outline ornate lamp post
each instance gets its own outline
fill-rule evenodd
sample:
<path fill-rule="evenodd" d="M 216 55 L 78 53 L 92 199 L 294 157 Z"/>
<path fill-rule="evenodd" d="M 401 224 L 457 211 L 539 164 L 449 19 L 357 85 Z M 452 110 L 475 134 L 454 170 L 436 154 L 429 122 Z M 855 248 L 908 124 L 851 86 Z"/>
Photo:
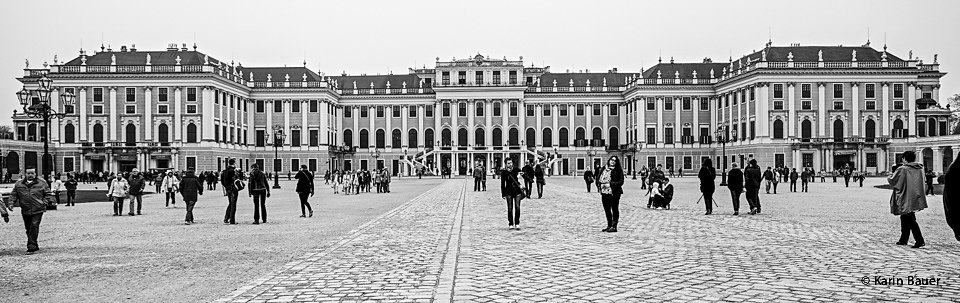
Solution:
<path fill-rule="evenodd" d="M 586 153 L 590 162 L 589 165 L 592 166 L 594 161 L 593 157 L 596 156 L 597 152 L 595 151 L 593 146 L 589 146 Z M 595 168 L 597 167 L 592 167 Z"/>
<path fill-rule="evenodd" d="M 727 186 L 726 171 L 726 164 L 727 160 L 725 152 L 725 144 L 727 139 L 724 135 L 726 134 L 726 126 L 722 124 L 718 124 L 716 132 L 716 137 L 718 142 L 721 143 L 722 149 L 722 159 L 721 163 L 722 167 L 721 172 L 722 170 L 722 177 L 721 181 L 720 186 Z"/>
<path fill-rule="evenodd" d="M 632 147 L 627 150 L 632 152 L 632 156 L 633 164 L 631 168 L 632 168 L 632 179 L 635 180 L 637 179 L 637 160 L 636 156 L 637 152 L 641 150 L 642 146 L 638 142 L 634 142 Z"/>
<path fill-rule="evenodd" d="M 50 174 L 55 165 L 52 157 L 49 153 L 49 142 L 51 129 L 49 125 L 52 119 L 57 118 L 63 118 L 67 114 L 58 112 L 52 106 L 50 102 L 51 94 L 53 90 L 52 86 L 52 80 L 45 76 L 37 80 L 38 88 L 34 90 L 28 90 L 24 88 L 16 94 L 22 107 L 26 116 L 33 118 L 40 118 L 47 133 L 44 141 L 43 150 L 42 171 L 44 180 L 50 182 Z M 72 105 L 77 97 L 71 92 L 65 92 L 59 96 L 61 102 L 65 105 Z M 37 102 L 33 102 L 32 98 L 35 94 L 38 97 Z"/>
<path fill-rule="evenodd" d="M 277 165 L 278 159 L 278 149 L 284 144 L 286 135 L 284 134 L 283 129 L 280 125 L 274 125 L 274 147 L 275 151 L 274 166 L 274 182 L 273 189 L 280 189 L 279 180 L 280 165 Z"/>
<path fill-rule="evenodd" d="M 380 156 L 381 158 L 382 153 L 380 148 L 375 148 L 375 149 L 370 151 L 370 155 L 375 158 L 374 167 L 378 167 L 375 165 L 378 165 L 379 161 Z"/>

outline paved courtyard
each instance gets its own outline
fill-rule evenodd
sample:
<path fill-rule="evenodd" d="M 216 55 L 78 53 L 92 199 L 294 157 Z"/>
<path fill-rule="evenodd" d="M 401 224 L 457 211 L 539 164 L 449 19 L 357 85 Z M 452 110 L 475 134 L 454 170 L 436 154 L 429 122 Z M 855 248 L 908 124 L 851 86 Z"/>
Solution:
<path fill-rule="evenodd" d="M 944 222 L 941 197 L 929 198 L 930 208 L 917 215 L 928 246 L 919 250 L 893 244 L 899 235 L 899 218 L 888 214 L 889 191 L 872 187 L 886 180 L 869 178 L 865 187 L 844 188 L 842 183 L 811 183 L 810 193 L 787 193 L 782 185 L 778 195 L 761 193 L 763 214 L 733 216 L 728 191 L 718 189 L 715 215 L 703 216 L 695 178 L 676 179 L 677 192 L 672 211 L 645 209 L 646 199 L 631 179 L 621 205 L 620 233 L 601 233 L 605 223 L 597 194 L 586 193 L 579 179 L 567 177 L 549 178 L 544 198 L 522 201 L 522 231 L 508 230 L 497 180 L 490 180 L 490 192 L 473 192 L 471 182 L 461 179 L 447 180 L 330 243 L 316 243 L 315 248 L 269 273 L 261 273 L 218 301 L 227 302 L 400 301 L 410 302 L 617 301 L 797 301 L 883 301 L 952 302 L 960 298 L 960 246 Z M 934 278 L 934 285 L 908 285 L 917 278 Z M 875 285 L 886 278 L 902 279 L 901 285 Z"/>

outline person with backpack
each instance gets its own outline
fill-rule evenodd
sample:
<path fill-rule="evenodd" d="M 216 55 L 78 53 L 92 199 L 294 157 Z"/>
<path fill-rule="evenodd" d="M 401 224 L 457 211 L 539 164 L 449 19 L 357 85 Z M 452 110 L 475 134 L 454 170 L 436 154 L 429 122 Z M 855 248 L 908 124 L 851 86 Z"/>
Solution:
<path fill-rule="evenodd" d="M 128 182 L 124 179 L 122 175 L 117 175 L 114 179 L 109 182 L 110 184 L 107 196 L 111 198 L 113 201 L 114 216 L 122 216 L 122 209 L 124 205 L 124 200 L 129 194 L 129 186 Z M 133 216 L 134 215 L 131 211 L 130 215 Z"/>
<path fill-rule="evenodd" d="M 237 173 L 237 169 L 234 167 L 235 163 L 235 159 L 230 158 L 226 168 L 220 175 L 221 185 L 228 200 L 228 203 L 223 222 L 226 224 L 236 224 L 236 207 L 239 191 L 244 188 L 244 184 Z"/>
<path fill-rule="evenodd" d="M 198 196 L 203 194 L 204 187 L 200 179 L 194 175 L 194 171 L 190 170 L 187 170 L 184 177 L 180 181 L 178 187 L 183 200 L 186 207 L 185 224 L 189 225 L 195 223 L 193 213 L 194 207 L 198 200 Z"/>
<path fill-rule="evenodd" d="M 64 186 L 66 190 L 66 206 L 75 206 L 76 194 L 78 184 L 77 180 L 74 179 L 73 175 L 68 174 L 68 181 L 64 182 Z"/>
<path fill-rule="evenodd" d="M 261 216 L 262 218 L 262 223 L 267 223 L 267 212 L 265 203 L 266 198 L 270 197 L 270 188 L 269 181 L 260 169 L 259 165 L 253 164 L 247 187 L 249 196 L 253 198 L 254 206 L 254 220 L 253 224 L 256 225 L 261 223 Z"/>
<path fill-rule="evenodd" d="M 168 170 L 161 184 L 161 188 L 165 195 L 165 201 L 166 207 L 170 207 L 171 205 L 176 209 L 176 194 L 178 190 L 177 187 L 179 183 L 179 179 L 174 175 L 172 170 Z"/>
<path fill-rule="evenodd" d="M 309 209 L 309 217 L 313 217 L 313 212 L 311 206 L 307 200 L 314 195 L 315 186 L 314 185 L 314 177 L 307 169 L 307 165 L 301 165 L 300 170 L 295 177 L 297 180 L 296 191 L 299 197 L 302 215 L 300 217 L 307 217 L 307 212 Z M 325 181 L 329 179 L 329 173 L 328 171 Z"/>
<path fill-rule="evenodd" d="M 744 186 L 744 176 L 743 172 L 739 169 L 737 163 L 733 162 L 731 167 L 732 167 L 729 173 L 728 172 L 727 186 L 731 194 L 734 212 L 733 215 L 739 215 L 740 196 L 743 192 Z"/>

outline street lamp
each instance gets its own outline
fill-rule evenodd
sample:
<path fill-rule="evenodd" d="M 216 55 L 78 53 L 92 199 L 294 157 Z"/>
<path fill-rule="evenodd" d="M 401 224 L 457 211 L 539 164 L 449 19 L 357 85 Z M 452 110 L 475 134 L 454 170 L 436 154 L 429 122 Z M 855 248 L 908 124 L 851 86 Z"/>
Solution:
<path fill-rule="evenodd" d="M 374 167 L 375 167 L 378 169 L 380 168 L 376 166 L 379 164 L 379 159 L 381 156 L 382 155 L 381 150 L 380 148 L 375 148 L 374 150 L 370 151 L 370 155 L 375 158 Z"/>
<path fill-rule="evenodd" d="M 720 186 L 727 186 L 726 177 L 726 164 L 727 160 L 725 152 L 725 144 L 727 139 L 724 135 L 726 134 L 726 126 L 722 124 L 718 124 L 716 132 L 716 136 L 717 140 L 722 146 L 722 161 L 720 161 L 722 165 L 722 170 L 721 168 L 722 176 Z"/>
<path fill-rule="evenodd" d="M 633 152 L 632 153 L 633 164 L 631 168 L 632 168 L 632 179 L 635 180 L 637 179 L 637 160 L 636 156 L 637 152 L 641 150 L 642 146 L 638 142 L 634 142 L 632 147 L 631 147 L 629 151 Z"/>
<path fill-rule="evenodd" d="M 33 118 L 40 118 L 47 133 L 45 138 L 43 147 L 42 166 L 44 180 L 50 182 L 50 173 L 54 167 L 52 156 L 49 153 L 49 142 L 51 129 L 49 125 L 52 119 L 57 118 L 64 118 L 66 114 L 57 112 L 55 108 L 52 107 L 50 98 L 53 90 L 52 86 L 52 80 L 46 76 L 43 76 L 37 80 L 38 88 L 33 90 L 27 90 L 25 87 L 16 94 L 26 116 Z M 75 102 L 76 96 L 70 92 L 65 92 L 59 96 L 61 102 L 65 105 L 71 105 Z M 32 102 L 33 95 L 37 95 L 37 102 Z"/>
<path fill-rule="evenodd" d="M 278 159 L 278 149 L 284 144 L 286 135 L 284 134 L 283 129 L 280 125 L 274 125 L 274 147 L 275 151 L 274 166 L 274 181 L 273 189 L 280 189 L 279 180 L 280 165 L 277 165 Z"/>
<path fill-rule="evenodd" d="M 589 165 L 592 166 L 593 166 L 594 161 L 593 157 L 597 154 L 592 145 L 590 146 L 589 146 L 586 153 L 590 162 Z M 592 167 L 595 169 L 596 169 L 596 167 Z"/>

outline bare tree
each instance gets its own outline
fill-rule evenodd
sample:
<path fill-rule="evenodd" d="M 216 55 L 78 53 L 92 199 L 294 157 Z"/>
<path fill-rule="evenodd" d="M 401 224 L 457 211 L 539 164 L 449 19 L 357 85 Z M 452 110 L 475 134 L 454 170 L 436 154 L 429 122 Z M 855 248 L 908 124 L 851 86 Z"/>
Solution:
<path fill-rule="evenodd" d="M 951 114 L 949 118 L 949 123 L 953 126 L 952 129 L 951 134 L 960 134 L 960 93 L 954 95 L 948 99 L 947 107 L 951 110 Z"/>
<path fill-rule="evenodd" d="M 13 134 L 12 127 L 8 125 L 0 125 L 0 138 L 5 139 L 11 139 L 13 138 Z"/>

